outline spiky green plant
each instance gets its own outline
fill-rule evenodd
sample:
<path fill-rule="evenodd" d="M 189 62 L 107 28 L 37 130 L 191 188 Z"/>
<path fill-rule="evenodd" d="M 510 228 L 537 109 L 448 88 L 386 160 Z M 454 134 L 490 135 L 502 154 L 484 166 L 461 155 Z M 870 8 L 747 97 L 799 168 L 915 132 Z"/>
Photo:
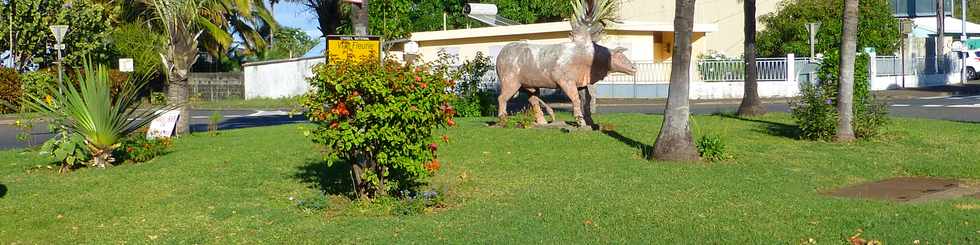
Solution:
<path fill-rule="evenodd" d="M 159 116 L 157 110 L 168 109 L 162 106 L 158 106 L 147 108 L 140 108 L 142 101 L 137 95 L 147 83 L 145 79 L 130 79 L 114 97 L 111 92 L 111 83 L 108 70 L 105 66 L 100 65 L 94 68 L 86 61 L 83 70 L 77 71 L 77 85 L 69 81 L 60 82 L 56 88 L 52 88 L 44 98 L 30 95 L 27 104 L 30 109 L 44 114 L 62 123 L 61 128 L 71 134 L 80 135 L 92 156 L 90 165 L 102 168 L 113 162 L 112 152 L 127 135 L 144 126 L 154 119 Z"/>
<path fill-rule="evenodd" d="M 619 0 L 571 0 L 572 7 L 573 11 L 571 19 L 573 28 L 587 30 L 593 41 L 598 41 L 602 36 L 606 27 L 614 23 L 621 23 L 618 16 L 620 5 Z"/>

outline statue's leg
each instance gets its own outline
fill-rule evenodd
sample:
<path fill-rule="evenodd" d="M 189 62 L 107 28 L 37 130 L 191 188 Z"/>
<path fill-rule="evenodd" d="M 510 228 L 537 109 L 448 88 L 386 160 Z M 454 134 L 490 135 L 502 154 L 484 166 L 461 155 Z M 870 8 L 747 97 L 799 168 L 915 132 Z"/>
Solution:
<path fill-rule="evenodd" d="M 498 125 L 506 127 L 507 113 L 507 103 L 510 98 L 518 91 L 520 87 L 520 83 L 510 81 L 506 82 L 501 79 L 501 85 L 500 94 L 498 98 Z"/>
<path fill-rule="evenodd" d="M 546 119 L 544 118 L 543 113 L 541 106 L 543 103 L 539 96 L 541 91 L 537 89 L 528 89 L 529 95 L 529 103 L 531 106 L 535 115 L 536 120 L 535 124 L 539 125 L 543 125 L 548 123 Z"/>
<path fill-rule="evenodd" d="M 558 83 L 565 94 L 568 96 L 572 103 L 573 110 L 573 114 L 579 127 L 586 126 L 583 115 L 582 104 L 578 92 L 577 88 L 574 83 L 570 82 L 565 82 L 563 81 Z"/>
<path fill-rule="evenodd" d="M 594 85 L 590 85 L 582 88 L 579 91 L 582 104 L 582 108 L 584 116 L 584 119 L 587 125 L 595 129 L 596 125 L 592 117 L 593 113 L 595 112 L 596 106 L 595 89 Z"/>

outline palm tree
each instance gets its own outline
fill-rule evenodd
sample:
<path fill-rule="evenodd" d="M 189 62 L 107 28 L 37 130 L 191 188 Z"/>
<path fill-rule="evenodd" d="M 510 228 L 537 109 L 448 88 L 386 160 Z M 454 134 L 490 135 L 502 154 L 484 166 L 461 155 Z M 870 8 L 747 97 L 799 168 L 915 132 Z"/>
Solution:
<path fill-rule="evenodd" d="M 337 33 L 337 28 L 342 25 L 340 0 L 284 0 L 286 1 L 298 3 L 302 4 L 315 11 L 317 15 L 317 18 L 322 37 L 325 37 L 329 35 L 333 35 Z"/>
<path fill-rule="evenodd" d="M 354 35 L 368 35 L 369 21 L 369 0 L 362 0 L 362 3 L 353 3 L 350 17 L 354 32 Z"/>
<path fill-rule="evenodd" d="M 177 105 L 181 113 L 175 131 L 177 135 L 189 133 L 189 108 L 188 104 L 189 94 L 188 76 L 192 65 L 197 61 L 199 38 L 206 33 L 210 41 L 218 45 L 228 47 L 232 41 L 232 36 L 218 25 L 212 22 L 213 18 L 207 18 L 214 13 L 214 9 L 206 9 L 206 7 L 214 7 L 206 0 L 149 0 L 149 6 L 154 12 L 159 23 L 164 31 L 165 43 L 164 51 L 161 55 L 162 60 L 168 80 L 168 100 L 172 105 Z"/>
<path fill-rule="evenodd" d="M 766 109 L 759 97 L 758 90 L 758 69 L 756 61 L 757 54 L 756 49 L 756 0 L 740 0 L 743 2 L 744 14 L 744 60 L 745 64 L 744 95 L 737 112 L 739 116 L 754 116 L 761 115 L 766 113 Z"/>
<path fill-rule="evenodd" d="M 840 69 L 840 77 L 837 108 L 839 116 L 838 121 L 837 132 L 835 140 L 839 142 L 849 142 L 854 140 L 855 138 L 852 126 L 853 116 L 853 97 L 855 74 L 854 68 L 855 68 L 857 32 L 857 26 L 859 19 L 859 0 L 845 0 L 844 3 L 843 27 L 841 48 Z"/>
<path fill-rule="evenodd" d="M 699 154 L 694 144 L 689 122 L 690 112 L 689 92 L 691 53 L 691 41 L 693 30 L 695 0 L 675 0 L 674 43 L 669 91 L 664 119 L 661 130 L 654 147 L 653 157 L 658 160 L 679 161 L 694 161 L 699 159 Z"/>

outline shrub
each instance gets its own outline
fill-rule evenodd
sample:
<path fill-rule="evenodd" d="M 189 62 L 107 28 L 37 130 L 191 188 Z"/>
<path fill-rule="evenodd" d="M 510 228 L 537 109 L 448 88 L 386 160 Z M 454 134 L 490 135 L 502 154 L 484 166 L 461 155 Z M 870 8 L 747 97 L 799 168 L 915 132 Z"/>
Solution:
<path fill-rule="evenodd" d="M 8 68 L 0 68 L 0 113 L 14 113 L 19 107 L 22 94 L 20 79 L 16 70 Z"/>
<path fill-rule="evenodd" d="M 696 141 L 696 145 L 698 149 L 700 155 L 702 159 L 714 162 L 726 160 L 730 158 L 726 153 L 725 149 L 725 145 L 721 137 L 717 135 L 710 134 L 702 136 Z"/>
<path fill-rule="evenodd" d="M 134 134 L 122 141 L 119 147 L 115 149 L 114 155 L 116 158 L 117 162 L 139 163 L 149 161 L 166 153 L 172 145 L 172 140 L 168 138 L 147 139 L 143 134 Z"/>
<path fill-rule="evenodd" d="M 493 67 L 489 57 L 478 51 L 474 59 L 463 62 L 461 65 L 455 66 L 454 63 L 457 58 L 444 52 L 439 52 L 440 59 L 434 64 L 434 70 L 446 73 L 451 82 L 450 87 L 451 85 L 456 95 L 451 103 L 456 110 L 459 117 L 469 117 L 492 116 L 496 113 L 496 99 L 494 93 L 490 91 L 483 90 L 479 87 L 486 73 L 491 72 Z"/>
<path fill-rule="evenodd" d="M 824 60 L 818 72 L 820 84 L 814 85 L 805 83 L 801 85 L 801 93 L 798 99 L 790 103 L 792 113 L 801 129 L 801 138 L 816 140 L 831 140 L 836 135 L 838 115 L 836 109 L 839 84 L 839 62 L 840 58 L 838 53 L 830 53 Z M 887 108 L 883 103 L 878 102 L 870 90 L 870 83 L 868 71 L 869 59 L 867 55 L 862 54 L 857 57 L 855 64 L 855 72 L 853 104 L 854 121 L 852 122 L 856 138 L 870 138 L 878 135 L 881 127 L 888 123 L 887 114 Z"/>
<path fill-rule="evenodd" d="M 39 98 L 43 98 L 50 94 L 50 91 L 57 89 L 57 75 L 45 70 L 40 70 L 38 71 L 23 73 L 20 78 L 22 83 L 21 87 L 26 98 L 27 99 L 32 96 Z"/>
<path fill-rule="evenodd" d="M 455 110 L 449 104 L 454 95 L 447 90 L 450 84 L 445 73 L 431 70 L 427 64 L 417 68 L 405 67 L 390 59 L 383 62 L 372 61 L 356 64 L 325 64 L 314 67 L 314 77 L 309 80 L 312 89 L 303 99 L 307 109 L 306 116 L 316 127 L 306 133 L 315 143 L 322 144 L 328 149 L 326 158 L 329 164 L 350 164 L 354 171 L 355 190 L 359 196 L 383 196 L 393 190 L 405 190 L 421 184 L 431 171 L 425 167 L 435 162 L 435 147 L 429 146 L 433 128 L 444 125 L 453 126 Z"/>

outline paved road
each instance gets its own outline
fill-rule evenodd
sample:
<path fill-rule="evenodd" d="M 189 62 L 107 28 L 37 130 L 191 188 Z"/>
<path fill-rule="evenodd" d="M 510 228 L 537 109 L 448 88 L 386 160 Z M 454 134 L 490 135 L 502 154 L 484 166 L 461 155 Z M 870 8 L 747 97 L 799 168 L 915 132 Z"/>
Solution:
<path fill-rule="evenodd" d="M 939 96 L 892 100 L 887 101 L 892 116 L 926 118 L 959 121 L 980 122 L 980 95 L 966 95 L 962 96 Z M 306 121 L 302 116 L 289 116 L 285 111 L 234 110 L 220 111 L 224 118 L 219 124 L 219 130 L 286 124 Z M 663 102 L 653 102 L 641 104 L 600 104 L 598 113 L 619 113 L 623 112 L 634 113 L 663 114 L 664 108 Z M 709 114 L 727 112 L 734 112 L 738 106 L 737 101 L 692 102 L 692 108 L 693 114 Z M 0 149 L 21 148 L 28 144 L 16 140 L 16 136 L 20 131 L 10 125 L 0 125 Z M 192 111 L 191 131 L 200 132 L 207 130 L 208 118 L 214 111 L 206 110 Z M 39 144 L 52 136 L 47 133 L 45 124 L 37 124 L 33 132 L 34 143 Z M 789 106 L 784 102 L 767 103 L 768 111 L 773 112 L 789 112 Z M 552 103 L 556 111 L 568 111 L 570 107 L 567 103 Z"/>
<path fill-rule="evenodd" d="M 276 125 L 300 122 L 305 121 L 305 117 L 297 116 L 290 117 L 287 112 L 283 111 L 238 110 L 224 110 L 220 112 L 224 118 L 219 123 L 219 130 L 264 126 Z M 16 140 L 16 135 L 22 131 L 10 125 L 0 125 L 0 149 L 22 148 L 28 146 L 28 142 L 23 142 Z M 196 110 L 191 112 L 191 128 L 193 132 L 200 132 L 207 131 L 209 117 L 215 111 L 209 110 Z M 32 131 L 33 145 L 41 144 L 52 136 L 47 130 L 47 125 L 43 123 L 36 123 Z"/>

